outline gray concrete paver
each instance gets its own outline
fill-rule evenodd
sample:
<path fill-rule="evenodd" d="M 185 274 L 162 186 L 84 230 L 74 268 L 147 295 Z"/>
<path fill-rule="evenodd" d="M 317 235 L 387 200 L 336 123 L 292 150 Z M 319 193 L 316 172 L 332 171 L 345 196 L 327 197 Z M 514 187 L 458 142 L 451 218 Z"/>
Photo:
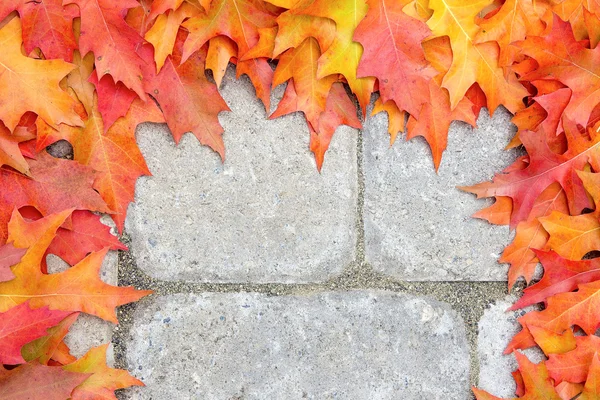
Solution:
<path fill-rule="evenodd" d="M 219 157 L 190 134 L 185 135 L 179 145 L 175 145 L 165 125 L 142 124 L 137 130 L 138 143 L 154 176 L 139 179 L 136 188 L 136 202 L 129 207 L 126 229 L 132 238 L 132 251 L 140 268 L 154 278 L 172 281 L 182 280 L 201 282 L 271 282 L 294 283 L 323 281 L 339 273 L 355 256 L 356 235 L 355 230 L 357 195 L 357 131 L 347 127 L 340 128 L 334 137 L 321 174 L 317 172 L 313 156 L 308 147 L 309 135 L 305 120 L 299 113 L 269 121 L 247 78 L 236 80 L 230 70 L 220 90 L 233 112 L 220 114 L 220 119 L 225 129 L 226 160 L 223 165 Z M 277 88 L 274 100 L 282 95 L 282 88 Z"/>
<path fill-rule="evenodd" d="M 454 122 L 450 128 L 448 148 L 444 154 L 438 175 L 434 170 L 430 151 L 425 141 L 419 138 L 406 142 L 401 138 L 390 148 L 387 139 L 387 116 L 383 112 L 367 119 L 363 131 L 365 190 L 364 210 L 366 258 L 375 270 L 403 280 L 443 281 L 480 280 L 506 280 L 507 267 L 496 262 L 511 236 L 507 227 L 493 226 L 484 221 L 474 219 L 470 217 L 487 203 L 476 199 L 473 195 L 459 191 L 456 187 L 474 184 L 492 178 L 493 174 L 500 171 L 516 157 L 516 152 L 503 150 L 515 132 L 510 122 L 510 115 L 505 109 L 498 109 L 492 119 L 483 108 L 475 130 L 465 123 Z"/>
<path fill-rule="evenodd" d="M 269 296 L 251 293 L 228 293 L 180 294 L 154 298 L 137 309 L 128 348 L 127 360 L 129 371 L 146 383 L 146 387 L 126 390 L 125 399 L 301 399 L 416 399 L 465 400 L 469 395 L 469 363 L 468 348 L 462 319 L 447 305 L 430 299 L 381 291 L 323 292 L 305 296 Z"/>

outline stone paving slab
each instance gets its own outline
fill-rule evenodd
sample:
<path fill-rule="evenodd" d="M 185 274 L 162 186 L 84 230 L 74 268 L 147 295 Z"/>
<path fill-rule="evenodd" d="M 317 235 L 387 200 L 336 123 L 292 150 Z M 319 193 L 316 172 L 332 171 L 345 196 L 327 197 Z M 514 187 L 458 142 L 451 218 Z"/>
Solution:
<path fill-rule="evenodd" d="M 179 294 L 153 298 L 138 305 L 127 346 L 127 365 L 131 373 L 146 383 L 147 387 L 126 389 L 124 399 L 341 399 L 362 400 L 393 399 L 464 400 L 469 398 L 469 361 L 468 346 L 462 319 L 448 305 L 434 300 L 380 291 L 351 291 L 347 292 L 331 292 L 302 296 L 269 296 L 253 293 L 231 293 Z"/>
<path fill-rule="evenodd" d="M 290 283 L 323 281 L 339 273 L 355 257 L 357 190 L 357 131 L 346 127 L 340 128 L 332 141 L 321 175 L 317 172 L 313 156 L 308 147 L 309 135 L 305 120 L 299 113 L 268 121 L 264 109 L 256 99 L 251 85 L 245 77 L 237 81 L 230 70 L 220 90 L 233 112 L 219 115 L 226 132 L 224 136 L 227 159 L 223 165 L 217 154 L 199 143 L 191 134 L 186 134 L 177 148 L 165 125 L 143 124 L 138 128 L 137 141 L 154 177 L 139 178 L 136 187 L 135 203 L 130 206 L 125 228 L 132 238 L 131 248 L 139 266 L 146 274 L 159 279 L 210 282 L 277 282 Z M 283 94 L 281 86 L 273 97 L 273 103 Z"/>
<path fill-rule="evenodd" d="M 464 123 L 454 122 L 450 128 L 448 148 L 444 154 L 438 175 L 434 170 L 430 151 L 425 141 L 418 137 L 406 143 L 400 136 L 393 147 L 389 148 L 386 113 L 381 113 L 367 119 L 363 130 L 365 190 L 364 211 L 366 258 L 375 270 L 403 280 L 459 281 L 463 280 L 506 281 L 507 266 L 498 265 L 497 260 L 511 236 L 507 227 L 492 226 L 485 221 L 472 219 L 471 215 L 487 203 L 459 190 L 455 186 L 471 185 L 489 179 L 516 158 L 515 152 L 503 150 L 514 134 L 509 112 L 499 108 L 491 119 L 483 108 L 476 130 Z"/>
<path fill-rule="evenodd" d="M 522 310 L 506 311 L 518 298 L 512 294 L 504 299 L 496 301 L 490 308 L 486 310 L 478 325 L 478 338 L 477 349 L 480 371 L 478 388 L 485 390 L 498 397 L 515 397 L 516 386 L 511 372 L 517 369 L 517 363 L 514 355 L 503 355 L 504 350 L 515 334 L 521 329 L 516 319 L 532 309 L 532 306 Z M 531 361 L 538 363 L 544 359 L 543 353 L 536 349 L 528 349 L 523 352 Z"/>

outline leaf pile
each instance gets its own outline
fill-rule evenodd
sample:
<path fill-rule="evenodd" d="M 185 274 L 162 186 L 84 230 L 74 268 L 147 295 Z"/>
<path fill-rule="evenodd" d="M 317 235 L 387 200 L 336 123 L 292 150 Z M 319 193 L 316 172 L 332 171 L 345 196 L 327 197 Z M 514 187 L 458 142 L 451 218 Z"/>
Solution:
<path fill-rule="evenodd" d="M 106 285 L 97 275 L 107 250 L 125 249 L 100 221 L 100 213 L 109 213 L 121 234 L 137 177 L 150 173 L 135 141 L 135 126 L 146 121 L 167 124 L 176 143 L 188 131 L 225 159 L 225 149 L 218 114 L 229 110 L 218 89 L 229 63 L 236 64 L 238 76 L 247 75 L 271 118 L 302 111 L 319 171 L 337 126 L 362 127 L 356 112 L 365 114 L 373 92 L 380 92 L 372 113 L 387 112 L 391 144 L 405 130 L 407 140 L 421 135 L 430 146 L 435 169 L 440 167 L 451 121 L 458 120 L 474 126 L 483 106 L 492 113 L 501 105 L 513 113 L 518 132 L 508 147 L 523 146 L 528 153 L 488 182 L 462 189 L 497 201 L 475 215 L 494 224 L 508 224 L 517 233 L 499 261 L 510 263 L 509 287 L 522 277 L 531 283 L 538 261 L 544 266 L 543 279 L 527 288 L 515 308 L 543 302 L 543 310 L 527 313 L 519 320 L 523 328 L 507 348 L 507 352 L 538 345 L 549 358 L 536 366 L 516 351 L 518 398 L 589 399 L 600 397 L 600 340 L 594 335 L 600 322 L 600 262 L 585 256 L 600 249 L 600 24 L 600 5 L 582 0 L 338 0 L 7 0 L 0 2 L 0 298 L 0 365 L 0 398 L 114 398 L 113 390 L 142 383 L 105 365 L 106 346 L 95 348 L 76 361 L 63 339 L 81 311 L 116 323 L 115 307 L 138 299 L 149 292 Z M 54 253 L 72 266 L 66 272 L 47 274 L 45 258 Z M 71 159 L 56 159 L 45 149 L 64 140 L 72 147 Z M 273 113 L 270 108 L 271 88 L 286 83 L 284 96 Z M 478 399 L 495 398 L 474 388 Z"/>

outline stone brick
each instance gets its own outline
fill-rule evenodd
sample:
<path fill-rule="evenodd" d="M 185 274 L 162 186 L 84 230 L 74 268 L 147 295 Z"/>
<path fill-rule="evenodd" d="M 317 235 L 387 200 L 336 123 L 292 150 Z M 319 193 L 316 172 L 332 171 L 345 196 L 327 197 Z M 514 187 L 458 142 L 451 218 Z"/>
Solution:
<path fill-rule="evenodd" d="M 130 372 L 146 383 L 147 387 L 127 389 L 123 396 L 128 399 L 301 399 L 343 399 L 464 400 L 469 397 L 469 365 L 468 346 L 462 319 L 446 304 L 429 299 L 380 291 L 324 292 L 305 296 L 269 296 L 252 293 L 232 293 L 180 294 L 154 298 L 139 305 L 127 345 L 127 361 Z"/>

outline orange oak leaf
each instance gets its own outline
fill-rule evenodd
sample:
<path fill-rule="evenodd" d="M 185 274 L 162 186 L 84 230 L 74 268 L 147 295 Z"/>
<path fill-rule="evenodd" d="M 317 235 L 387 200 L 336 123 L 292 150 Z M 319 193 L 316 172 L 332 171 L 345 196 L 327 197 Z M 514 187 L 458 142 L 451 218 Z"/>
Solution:
<path fill-rule="evenodd" d="M 62 139 L 69 141 L 73 147 L 75 161 L 92 168 L 98 173 L 94 181 L 93 187 L 99 192 L 103 199 L 114 212 L 111 216 L 117 225 L 119 232 L 122 232 L 126 211 L 129 204 L 133 199 L 135 182 L 140 175 L 151 175 L 135 141 L 135 129 L 139 123 L 146 121 L 151 122 L 163 122 L 164 118 L 157 106 L 151 101 L 145 103 L 137 98 L 129 108 L 127 115 L 117 120 L 108 131 L 104 132 L 103 120 L 96 105 L 93 109 L 83 128 L 72 128 L 64 125 L 61 130 L 56 131 L 42 123 L 38 125 L 38 135 L 46 143 Z M 52 140 L 44 138 L 52 135 Z"/>
<path fill-rule="evenodd" d="M 547 36 L 531 36 L 520 44 L 521 51 L 536 60 L 540 66 L 522 78 L 527 80 L 544 79 L 558 80 L 572 90 L 572 97 L 564 112 L 564 117 L 583 126 L 587 125 L 591 112 L 600 101 L 600 49 L 587 49 L 580 43 L 575 40 L 571 27 L 568 23 L 563 22 L 558 16 L 554 16 L 552 29 Z"/>
<path fill-rule="evenodd" d="M 54 214 L 37 221 L 27 222 L 16 210 L 9 224 L 10 238 L 18 248 L 30 242 L 27 253 L 13 269 L 16 279 L 0 283 L 0 313 L 16 305 L 27 301 L 34 308 L 48 306 L 51 310 L 80 311 L 97 316 L 113 323 L 117 323 L 115 307 L 131 302 L 151 293 L 151 291 L 138 291 L 131 287 L 115 287 L 102 282 L 99 277 L 99 271 L 108 249 L 92 253 L 79 263 L 63 272 L 48 275 L 41 272 L 40 265 L 48 246 L 53 239 L 59 226 L 63 224 L 73 210 L 69 210 Z"/>
<path fill-rule="evenodd" d="M 237 79 L 242 75 L 247 75 L 251 81 L 256 91 L 256 96 L 260 99 L 264 106 L 267 113 L 270 111 L 270 101 L 271 89 L 274 73 L 266 58 L 254 58 L 237 62 Z"/>
<path fill-rule="evenodd" d="M 509 287 L 513 287 L 519 277 L 524 277 L 525 281 L 529 283 L 534 275 L 538 260 L 534 249 L 542 249 L 546 247 L 549 235 L 540 221 L 540 218 L 548 215 L 555 211 L 565 213 L 569 212 L 565 193 L 558 183 L 553 183 L 541 193 L 536 200 L 527 221 L 520 221 L 516 228 L 515 235 L 512 242 L 506 247 L 499 261 L 503 263 L 511 263 L 508 274 L 508 283 Z"/>
<path fill-rule="evenodd" d="M 572 260 L 580 259 L 589 252 L 600 248 L 600 174 L 578 171 L 578 176 L 582 181 L 586 189 L 590 194 L 596 205 L 596 211 L 588 214 L 573 216 L 555 211 L 548 216 L 540 220 L 545 229 L 550 235 L 548 242 L 547 247 L 555 251 L 562 256 Z"/>
<path fill-rule="evenodd" d="M 374 76 L 378 79 L 380 95 L 384 103 L 392 99 L 399 108 L 418 118 L 423 104 L 429 101 L 429 87 L 428 82 L 435 74 L 435 70 L 429 66 L 421 44 L 431 33 L 427 25 L 419 20 L 409 16 L 402 11 L 409 1 L 367 0 L 369 10 L 365 18 L 360 22 L 354 34 L 354 40 L 362 44 L 364 51 L 356 74 L 361 77 Z"/>
<path fill-rule="evenodd" d="M 268 11 L 262 2 L 255 0 L 213 0 L 206 14 L 201 14 L 187 20 L 183 25 L 190 33 L 183 47 L 182 61 L 186 61 L 189 57 L 213 37 L 220 35 L 225 35 L 234 41 L 238 47 L 237 57 L 240 58 L 258 43 L 259 37 L 258 29 L 276 26 L 275 15 Z"/>
<path fill-rule="evenodd" d="M 296 111 L 302 111 L 305 115 L 308 122 L 314 127 L 318 126 L 321 113 L 325 111 L 327 98 L 330 88 L 337 79 L 337 75 L 332 75 L 319 79 L 317 75 L 317 60 L 321 53 L 317 41 L 313 38 L 308 38 L 298 47 L 286 51 L 281 57 L 273 78 L 273 85 L 276 86 L 292 79 L 294 83 L 295 99 L 294 103 L 282 102 L 270 117 L 270 119 Z M 285 90 L 292 90 L 289 86 Z"/>
<path fill-rule="evenodd" d="M 21 349 L 24 345 L 45 335 L 48 329 L 56 325 L 71 313 L 57 310 L 51 310 L 46 307 L 31 309 L 29 303 L 21 303 L 0 314 L 0 364 L 19 364 L 27 362 L 21 355 Z"/>
<path fill-rule="evenodd" d="M 600 279 L 600 259 L 573 261 L 565 259 L 553 252 L 547 252 L 534 250 L 536 256 L 540 261 L 544 268 L 544 274 L 541 280 L 537 283 L 525 289 L 523 295 L 509 310 L 513 310 L 525 307 L 532 304 L 545 301 L 548 297 L 565 292 L 569 292 L 576 289 L 579 284 L 592 282 Z"/>
<path fill-rule="evenodd" d="M 33 206 L 45 216 L 71 208 L 109 213 L 111 210 L 92 186 L 98 174 L 91 169 L 73 161 L 57 159 L 44 152 L 37 154 L 37 159 L 29 161 L 32 178 L 26 177 L 16 172 L 0 169 L 0 185 L 3 189 L 0 194 L 0 242 L 5 243 L 7 236 L 6 228 L 13 209 L 28 206 Z"/>
<path fill-rule="evenodd" d="M 247 60 L 254 58 L 263 58 L 274 59 L 275 39 L 278 33 L 278 27 L 276 26 L 272 27 L 258 29 L 259 35 L 259 40 L 256 45 L 249 50 L 241 59 L 242 61 Z M 238 53 L 236 51 L 231 57 Z M 209 47 L 209 54 L 210 52 L 210 45 Z M 231 41 L 228 37 L 227 39 Z M 212 41 L 214 38 L 210 40 Z"/>
<path fill-rule="evenodd" d="M 25 249 L 15 248 L 12 244 L 8 243 L 0 246 L 0 282 L 7 281 L 13 279 L 14 275 L 10 268 L 15 265 L 19 262 L 26 251 Z"/>
<path fill-rule="evenodd" d="M 98 399 L 117 400 L 114 391 L 132 386 L 145 386 L 141 381 L 129 375 L 128 371 L 110 368 L 106 364 L 106 354 L 109 344 L 105 344 L 100 346 L 92 348 L 80 359 L 73 363 L 63 367 L 64 371 L 91 374 L 86 380 L 74 389 L 71 395 L 71 400 L 87 400 Z"/>
<path fill-rule="evenodd" d="M 218 120 L 218 114 L 223 111 L 231 111 L 219 93 L 216 86 L 207 80 L 205 74 L 205 65 L 206 53 L 205 48 L 193 54 L 187 61 L 176 67 L 180 60 L 180 53 L 177 46 L 173 57 L 169 57 L 158 75 L 151 76 L 152 70 L 145 75 L 150 77 L 147 81 L 146 89 L 159 104 L 175 141 L 178 144 L 184 133 L 192 132 L 202 144 L 207 145 L 220 155 L 223 161 L 225 157 L 224 143 L 222 137 L 223 129 Z"/>
<path fill-rule="evenodd" d="M 528 326 L 538 326 L 557 333 L 561 333 L 575 324 L 588 334 L 593 334 L 600 324 L 600 280 L 578 285 L 578 291 L 557 294 L 546 299 L 547 307 L 541 311 L 531 311 L 518 319 L 523 329 L 515 335 L 504 352 L 508 353 L 517 348 L 521 349 L 530 347 L 535 345 Z"/>
<path fill-rule="evenodd" d="M 559 395 L 562 400 L 571 400 L 581 393 L 583 389 L 584 384 L 572 383 L 564 381 L 557 385 L 556 385 L 555 389 Z"/>
<path fill-rule="evenodd" d="M 559 334 L 541 327 L 529 326 L 529 330 L 538 346 L 540 347 L 546 356 L 553 354 L 562 354 L 574 350 L 576 347 L 576 340 L 573 332 L 571 329 L 567 329 L 563 334 Z"/>
<path fill-rule="evenodd" d="M 322 52 L 329 48 L 335 39 L 336 31 L 336 25 L 334 21 L 329 18 L 306 15 L 296 14 L 292 12 L 283 12 L 277 18 L 277 29 L 273 47 L 272 56 L 277 57 L 287 49 L 299 47 L 306 38 L 311 37 L 316 39 Z M 288 8 L 295 6 L 287 3 Z M 299 2 L 296 6 L 302 6 Z"/>
<path fill-rule="evenodd" d="M 499 225 L 508 225 L 510 221 L 510 216 L 512 212 L 512 201 L 510 197 L 501 196 L 497 196 L 493 204 L 479 211 L 472 215 L 472 217 L 486 220 L 492 224 Z"/>
<path fill-rule="evenodd" d="M 315 155 L 318 170 L 321 171 L 325 153 L 337 128 L 341 125 L 347 125 L 355 128 L 359 130 L 362 126 L 356 115 L 356 107 L 350 99 L 341 83 L 334 83 L 327 98 L 326 109 L 320 116 L 317 129 L 309 124 L 311 136 L 310 141 L 310 149 Z"/>
<path fill-rule="evenodd" d="M 73 58 L 73 62 L 77 67 L 66 76 L 66 78 L 61 81 L 62 86 L 66 91 L 69 87 L 75 92 L 78 99 L 85 109 L 85 111 L 90 115 L 95 91 L 95 86 L 88 80 L 94 70 L 94 57 L 93 53 L 89 53 L 82 58 L 79 51 L 75 51 Z M 42 149 L 39 146 L 38 151 Z"/>
<path fill-rule="evenodd" d="M 366 114 L 366 108 L 370 100 L 375 81 L 374 77 L 367 77 L 361 78 L 357 77 L 357 69 L 363 53 L 362 45 L 353 40 L 354 33 L 360 21 L 366 16 L 368 7 L 364 0 L 341 0 L 334 2 L 327 0 L 313 0 L 305 7 L 301 7 L 287 11 L 295 14 L 332 19 L 336 26 L 334 41 L 326 48 L 321 48 L 322 53 L 318 61 L 318 69 L 317 78 L 321 79 L 334 74 L 343 74 L 351 90 L 356 96 L 363 113 Z"/>
<path fill-rule="evenodd" d="M 534 364 L 524 355 L 519 352 L 514 352 L 519 366 L 519 371 L 523 381 L 524 393 L 518 399 L 533 400 L 561 400 L 555 389 L 546 367 L 544 363 Z M 477 400 L 499 400 L 501 399 L 477 388 L 473 388 Z"/>
<path fill-rule="evenodd" d="M 134 0 L 65 0 L 64 4 L 78 4 L 81 18 L 81 32 L 79 40 L 80 54 L 94 53 L 96 70 L 100 79 L 107 74 L 111 75 L 115 82 L 121 82 L 136 93 L 141 99 L 146 100 L 146 95 L 143 88 L 143 79 L 142 70 L 144 62 L 135 50 L 143 43 L 143 38 L 131 27 L 124 20 L 127 9 L 138 7 L 139 3 Z"/>
<path fill-rule="evenodd" d="M 132 103 L 138 96 L 121 82 L 115 83 L 110 75 L 105 75 L 99 81 L 95 70 L 90 76 L 89 80 L 95 87 L 97 95 L 97 110 L 101 115 L 104 128 L 104 132 L 107 132 L 112 125 L 121 117 L 126 115 Z M 92 102 L 86 108 L 88 111 L 88 116 L 94 113 L 93 109 L 95 105 L 92 97 Z"/>
<path fill-rule="evenodd" d="M 231 60 L 237 58 L 237 47 L 233 41 L 226 36 L 218 36 L 210 39 L 205 62 L 207 70 L 211 70 L 217 86 L 220 86 L 228 65 Z"/>
<path fill-rule="evenodd" d="M 552 11 L 560 18 L 564 21 L 569 21 L 571 24 L 577 40 L 585 40 L 587 37 L 587 32 L 585 20 L 585 13 L 588 12 L 595 15 L 600 16 L 600 3 L 596 0 L 566 0 L 558 2 L 552 2 Z"/>
<path fill-rule="evenodd" d="M 419 114 L 418 119 L 411 115 L 408 120 L 407 129 L 407 140 L 419 136 L 424 137 L 431 149 L 435 169 L 438 170 L 442 159 L 442 155 L 447 146 L 447 136 L 450 125 L 453 120 L 459 120 L 467 123 L 474 127 L 476 126 L 476 121 L 471 102 L 466 96 L 452 111 L 447 90 L 441 88 L 433 79 L 429 81 L 429 101 L 423 104 Z"/>
<path fill-rule="evenodd" d="M 150 16 L 152 6 L 156 3 L 160 3 L 160 0 L 155 1 L 151 0 L 138 0 L 139 3 L 137 7 L 131 8 L 128 10 L 125 19 L 128 25 L 136 31 L 140 37 L 144 37 L 146 33 L 149 29 L 156 16 Z"/>
<path fill-rule="evenodd" d="M 484 19 L 478 24 L 481 28 L 476 37 L 476 43 L 481 43 L 489 41 L 496 41 L 500 47 L 500 57 L 499 62 L 501 66 L 508 66 L 512 64 L 518 52 L 518 48 L 510 45 L 515 42 L 523 40 L 529 35 L 540 35 L 546 27 L 542 19 L 551 4 L 529 0 L 507 0 L 494 15 L 489 18 Z"/>
<path fill-rule="evenodd" d="M 30 111 L 34 112 L 49 124 L 55 126 L 60 123 L 75 125 L 81 125 L 82 121 L 73 110 L 77 103 L 68 94 L 60 89 L 58 82 L 76 67 L 62 60 L 37 60 L 26 57 L 21 53 L 21 24 L 19 18 L 14 18 L 0 29 L 0 43 L 2 47 L 0 54 L 0 91 L 2 95 L 0 99 L 0 119 L 12 133 L 24 113 Z"/>
<path fill-rule="evenodd" d="M 153 45 L 154 49 L 154 57 L 156 64 L 156 71 L 159 72 L 168 56 L 172 53 L 180 26 L 186 19 L 199 14 L 204 11 L 200 6 L 196 6 L 190 3 L 178 1 L 181 5 L 166 14 L 159 14 L 156 19 L 153 25 L 146 33 L 144 37 L 147 41 Z M 155 11 L 154 5 L 151 14 Z"/>
<path fill-rule="evenodd" d="M 527 108 L 516 113 L 512 121 L 519 128 L 517 133 L 507 148 L 515 147 L 521 144 L 519 137 L 520 132 L 528 130 L 543 130 L 546 134 L 547 142 L 550 149 L 554 152 L 560 154 L 564 153 L 567 149 L 567 145 L 565 136 L 563 132 L 561 120 L 563 113 L 571 98 L 572 90 L 563 86 L 559 81 L 547 81 L 540 80 L 532 82 L 532 85 L 536 87 L 538 94 L 531 98 L 532 104 Z M 549 86 L 557 85 L 557 87 L 549 87 Z"/>
<path fill-rule="evenodd" d="M 381 98 L 377 98 L 374 104 L 371 116 L 373 116 L 381 112 L 386 112 L 388 116 L 388 132 L 390 136 L 390 147 L 394 144 L 398 133 L 405 131 L 405 126 L 407 115 L 405 111 L 400 110 L 392 100 L 388 100 L 387 102 L 383 103 Z"/>
<path fill-rule="evenodd" d="M 77 8 L 73 6 L 62 6 L 63 0 L 40 0 L 36 1 L 20 0 L 4 2 L 0 6 L 0 20 L 13 10 L 17 10 L 21 19 L 23 27 L 23 42 L 26 54 L 31 53 L 36 47 L 41 49 L 46 59 L 62 59 L 70 63 L 73 58 L 73 51 L 78 47 L 73 32 L 73 19 L 77 17 Z"/>
<path fill-rule="evenodd" d="M 149 16 L 150 19 L 154 19 L 158 16 L 165 13 L 170 10 L 177 10 L 184 2 L 189 3 L 195 6 L 200 5 L 205 10 L 209 10 L 212 0 L 154 0 L 151 5 Z"/>
<path fill-rule="evenodd" d="M 588 162 L 596 169 L 600 169 L 600 136 L 592 128 L 588 131 L 590 138 L 583 134 L 569 121 L 563 119 L 563 125 L 568 143 L 568 150 L 562 154 L 557 154 L 551 151 L 547 144 L 545 132 L 529 131 L 521 133 L 521 138 L 530 158 L 530 164 L 525 168 L 506 173 L 496 174 L 492 182 L 486 182 L 460 189 L 476 194 L 478 198 L 496 196 L 510 196 L 513 200 L 513 213 L 511 217 L 511 228 L 515 227 L 519 222 L 527 219 L 539 195 L 554 182 L 558 182 L 565 191 L 569 205 L 569 211 L 577 213 L 591 205 L 586 195 L 581 181 L 576 172 L 583 169 Z"/>
<path fill-rule="evenodd" d="M 0 367 L 0 397 L 4 400 L 31 400 L 35 399 L 56 400 L 64 400 L 69 398 L 73 389 L 87 379 L 89 375 L 77 372 L 65 371 L 61 366 L 44 366 L 35 361 L 10 370 L 5 370 Z"/>
<path fill-rule="evenodd" d="M 15 132 L 11 134 L 9 130 L 0 122 L 0 166 L 7 165 L 24 174 L 30 177 L 29 167 L 19 147 L 19 143 L 34 139 L 36 135 L 26 130 L 15 129 Z"/>
<path fill-rule="evenodd" d="M 79 313 L 72 313 L 62 320 L 55 326 L 48 329 L 47 334 L 24 345 L 21 351 L 23 358 L 28 362 L 35 360 L 46 366 L 51 359 L 65 365 L 73 362 L 77 359 L 69 353 L 68 348 L 64 343 L 63 340 L 69 331 L 70 326 L 74 323 L 79 315 Z"/>
<path fill-rule="evenodd" d="M 592 335 L 590 336 L 580 336 L 575 338 L 577 346 L 575 349 L 563 354 L 553 354 L 549 356 L 549 359 L 546 363 L 551 377 L 558 383 L 565 381 L 576 383 L 585 382 L 589 372 L 589 370 L 594 358 L 600 350 L 600 338 Z"/>
<path fill-rule="evenodd" d="M 487 105 L 491 115 L 500 104 L 514 113 L 524 107 L 522 99 L 528 95 L 527 90 L 520 84 L 513 71 L 503 71 L 498 62 L 499 48 L 497 43 L 489 42 L 478 44 L 473 43 L 480 28 L 475 23 L 475 16 L 492 2 L 488 0 L 471 1 L 467 5 L 461 0 L 431 0 L 429 6 L 433 11 L 433 16 L 426 22 L 432 32 L 434 37 L 449 36 L 453 54 L 451 67 L 443 78 L 442 87 L 449 90 L 451 109 L 455 108 L 473 83 L 477 82 L 487 97 Z"/>
<path fill-rule="evenodd" d="M 600 358 L 598 354 L 599 353 L 595 353 L 592 360 L 591 364 L 589 368 L 589 372 L 581 396 L 577 399 L 582 400 L 596 400 L 600 399 Z"/>

